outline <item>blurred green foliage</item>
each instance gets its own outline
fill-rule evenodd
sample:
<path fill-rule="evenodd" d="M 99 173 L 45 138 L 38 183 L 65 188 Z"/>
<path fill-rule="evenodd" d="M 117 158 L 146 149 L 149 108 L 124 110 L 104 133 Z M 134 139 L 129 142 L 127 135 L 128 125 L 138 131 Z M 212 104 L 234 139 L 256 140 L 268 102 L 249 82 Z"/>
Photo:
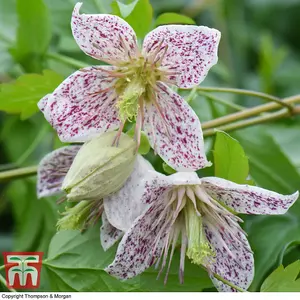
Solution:
<path fill-rule="evenodd" d="M 299 93 L 300 71 L 300 42 L 298 37 L 300 2 L 296 0 L 172 0 L 151 0 L 152 8 L 146 0 L 134 1 L 134 6 L 131 1 L 85 0 L 81 11 L 88 13 L 115 13 L 126 19 L 136 29 L 140 39 L 155 25 L 170 23 L 193 23 L 218 28 L 222 33 L 218 64 L 211 71 L 203 84 L 213 86 L 225 86 L 252 89 L 283 97 Z M 37 164 L 44 155 L 62 145 L 55 133 L 37 109 L 36 102 L 55 87 L 64 78 L 76 70 L 66 60 L 56 59 L 54 54 L 58 53 L 69 59 L 75 59 L 90 65 L 99 63 L 82 53 L 72 37 L 70 26 L 71 14 L 76 0 L 0 0 L 0 105 L 0 109 L 6 112 L 0 113 L 0 170 Z M 222 177 L 226 174 L 234 174 L 231 180 L 242 182 L 248 174 L 248 157 L 251 177 L 257 185 L 282 193 L 291 193 L 300 188 L 300 144 L 299 140 L 300 124 L 299 116 L 265 125 L 237 131 L 231 134 L 236 140 L 218 132 L 214 158 L 212 150 L 213 138 L 206 138 L 207 155 L 217 164 L 215 171 Z M 44 269 L 41 290 L 70 291 L 122 290 L 199 291 L 213 287 L 204 271 L 194 265 L 188 264 L 184 286 L 179 286 L 177 278 L 177 261 L 172 268 L 168 285 L 164 287 L 162 279 L 155 281 L 156 273 L 151 269 L 135 280 L 127 283 L 120 283 L 106 275 L 102 268 L 113 258 L 113 252 L 104 253 L 101 249 L 99 239 L 99 225 L 84 235 L 74 232 L 61 232 L 52 239 Z M 51 238 L 55 232 L 55 226 L 59 210 L 53 198 L 37 200 L 35 193 L 35 178 L 0 184 L 0 250 L 45 251 L 46 258 Z M 248 232 L 250 243 L 255 254 L 255 264 L 256 274 L 251 290 L 256 291 L 263 290 L 273 290 L 274 282 L 281 281 L 281 276 L 292 269 L 280 267 L 265 281 L 266 277 L 281 264 L 290 263 L 300 258 L 300 205 L 298 201 L 285 216 L 244 216 L 244 229 Z M 203 96 L 195 95 L 190 103 L 202 122 L 230 113 L 232 109 Z M 263 103 L 251 97 L 223 94 L 222 99 L 247 107 Z M 173 172 L 151 151 L 147 157 L 158 171 L 168 173 Z M 300 289 L 294 275 L 285 286 Z M 200 175 L 213 174 L 213 168 L 198 171 Z M 239 169 L 233 161 L 238 156 L 238 163 Z M 146 154 L 149 150 L 147 144 L 143 150 Z M 299 263 L 293 265 L 299 273 Z M 83 260 L 78 256 L 85 253 Z"/>

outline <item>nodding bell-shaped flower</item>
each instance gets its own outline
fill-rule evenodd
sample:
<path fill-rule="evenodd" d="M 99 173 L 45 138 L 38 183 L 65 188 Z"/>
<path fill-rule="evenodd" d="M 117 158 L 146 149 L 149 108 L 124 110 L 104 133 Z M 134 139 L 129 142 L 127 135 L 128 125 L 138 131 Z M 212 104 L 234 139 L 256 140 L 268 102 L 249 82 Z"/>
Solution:
<path fill-rule="evenodd" d="M 253 255 L 245 233 L 237 223 L 243 221 L 232 212 L 248 214 L 284 214 L 298 198 L 298 192 L 286 196 L 254 186 L 236 184 L 224 179 L 213 177 L 198 178 L 197 174 L 193 172 L 180 172 L 169 176 L 165 176 L 154 171 L 148 171 L 153 175 L 147 177 L 134 195 L 142 203 L 147 203 L 148 207 L 132 224 L 123 237 L 119 245 L 114 261 L 106 268 L 107 272 L 118 279 L 125 280 L 138 275 L 153 264 L 160 269 L 159 275 L 166 268 L 165 282 L 167 279 L 174 251 L 177 244 L 181 243 L 181 254 L 179 270 L 180 283 L 183 282 L 185 255 L 194 263 L 203 266 L 208 272 L 214 284 L 219 291 L 237 291 L 232 286 L 242 289 L 247 289 L 251 283 L 254 273 L 254 262 Z M 110 222 L 115 225 L 128 213 L 126 209 L 110 215 Z M 108 212 L 110 206 L 115 207 L 114 201 L 110 201 L 106 203 Z M 223 282 L 232 283 L 231 287 Z"/>
<path fill-rule="evenodd" d="M 56 130 L 61 140 L 65 142 L 84 142 L 101 133 L 119 128 L 115 141 L 116 145 L 126 121 L 136 120 L 135 136 L 138 146 L 140 141 L 140 135 L 142 128 L 147 135 L 152 148 L 174 169 L 180 171 L 194 171 L 210 165 L 205 155 L 201 125 L 196 114 L 183 98 L 171 89 L 168 85 L 175 85 L 180 88 L 191 88 L 196 86 L 204 80 L 210 68 L 217 63 L 217 51 L 220 38 L 220 31 L 203 26 L 181 25 L 158 26 L 145 37 L 141 51 L 138 47 L 135 32 L 125 21 L 117 16 L 105 14 L 79 14 L 82 3 L 77 3 L 74 9 L 71 23 L 73 35 L 80 48 L 88 55 L 96 59 L 111 64 L 88 67 L 81 69 L 71 75 L 52 93 L 43 98 L 38 104 L 45 117 Z"/>

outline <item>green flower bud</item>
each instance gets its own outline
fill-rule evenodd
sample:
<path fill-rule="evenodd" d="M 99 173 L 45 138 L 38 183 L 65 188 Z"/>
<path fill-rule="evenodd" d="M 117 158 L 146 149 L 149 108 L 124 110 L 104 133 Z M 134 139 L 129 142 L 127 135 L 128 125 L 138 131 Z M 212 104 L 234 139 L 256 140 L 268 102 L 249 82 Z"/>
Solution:
<path fill-rule="evenodd" d="M 121 134 L 118 147 L 112 145 L 117 132 L 108 132 L 84 144 L 76 156 L 62 184 L 62 188 L 67 194 L 67 198 L 69 201 L 92 200 L 100 199 L 119 190 L 123 185 L 133 170 L 136 154 L 136 144 L 134 140 L 125 134 Z"/>

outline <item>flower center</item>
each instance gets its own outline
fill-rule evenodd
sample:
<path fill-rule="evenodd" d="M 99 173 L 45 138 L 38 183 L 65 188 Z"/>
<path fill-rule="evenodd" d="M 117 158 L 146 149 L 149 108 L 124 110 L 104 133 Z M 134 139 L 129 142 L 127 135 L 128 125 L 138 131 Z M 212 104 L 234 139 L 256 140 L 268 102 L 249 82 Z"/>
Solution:
<path fill-rule="evenodd" d="M 119 117 L 123 123 L 127 120 L 131 121 L 137 118 L 138 113 L 143 101 L 150 102 L 154 97 L 154 90 L 157 81 L 161 80 L 163 73 L 154 63 L 141 56 L 141 57 L 135 59 L 131 59 L 130 62 L 126 62 L 119 66 L 117 72 L 121 76 L 117 80 L 115 86 L 119 99 L 117 106 L 119 110 Z"/>
<path fill-rule="evenodd" d="M 238 232 L 242 230 L 237 222 L 242 220 L 231 213 L 214 199 L 208 195 L 206 191 L 199 185 L 191 185 L 187 186 L 178 186 L 168 193 L 165 198 L 165 207 L 153 224 L 152 228 L 159 228 L 157 236 L 153 243 L 154 247 L 153 253 L 155 252 L 160 241 L 164 240 L 164 245 L 159 256 L 163 258 L 159 275 L 166 266 L 167 259 L 169 256 L 169 263 L 165 279 L 166 282 L 175 246 L 181 235 L 181 254 L 179 274 L 181 283 L 183 282 L 184 262 L 185 255 L 194 263 L 209 268 L 211 264 L 215 262 L 216 252 L 209 239 L 206 232 L 208 230 L 213 233 L 215 238 L 232 255 L 224 240 L 224 236 L 230 234 L 231 238 L 239 242 L 244 243 L 238 236 Z M 161 262 L 159 258 L 157 265 Z"/>

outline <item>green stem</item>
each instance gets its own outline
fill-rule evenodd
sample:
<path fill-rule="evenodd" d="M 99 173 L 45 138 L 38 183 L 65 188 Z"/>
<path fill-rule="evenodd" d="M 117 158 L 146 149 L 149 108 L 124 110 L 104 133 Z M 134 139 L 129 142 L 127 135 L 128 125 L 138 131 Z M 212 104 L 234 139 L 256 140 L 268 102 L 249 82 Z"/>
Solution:
<path fill-rule="evenodd" d="M 194 99 L 197 94 L 197 87 L 195 87 L 189 92 L 191 93 L 187 96 L 186 101 L 188 103 L 189 103 Z"/>
<path fill-rule="evenodd" d="M 0 282 L 11 292 L 17 292 L 15 289 L 7 287 L 5 278 L 0 274 Z"/>
<path fill-rule="evenodd" d="M 198 91 L 198 95 L 199 94 L 205 97 L 209 100 L 211 100 L 234 109 L 235 110 L 240 111 L 242 111 L 248 108 L 241 106 L 234 103 L 228 102 L 220 98 L 216 97 L 204 92 Z"/>
<path fill-rule="evenodd" d="M 269 103 L 261 105 L 238 112 L 228 115 L 212 120 L 203 123 L 202 125 L 202 129 L 205 129 L 214 128 L 221 125 L 237 121 L 238 120 L 246 118 L 272 110 L 277 109 L 281 107 L 282 106 L 277 103 L 272 102 L 274 103 Z M 287 98 L 281 101 L 290 105 L 297 102 L 300 102 L 300 95 L 297 95 Z"/>
<path fill-rule="evenodd" d="M 15 179 L 24 177 L 31 176 L 35 175 L 37 172 L 37 166 L 32 166 L 28 167 L 20 168 L 2 172 L 0 172 L 0 182 L 3 181 Z"/>
<path fill-rule="evenodd" d="M 56 53 L 48 53 L 45 55 L 49 58 L 65 64 L 75 68 L 83 68 L 89 66 L 85 62 L 79 61 L 70 57 L 66 56 Z"/>
<path fill-rule="evenodd" d="M 208 92 L 230 93 L 231 93 L 251 96 L 263 99 L 269 101 L 274 102 L 282 106 L 286 107 L 290 110 L 292 110 L 292 108 L 288 103 L 284 103 L 280 98 L 267 94 L 250 90 L 232 88 L 228 88 L 208 87 L 197 87 L 198 92 L 199 91 Z"/>
<path fill-rule="evenodd" d="M 5 265 L 1 265 L 3 266 L 0 266 L 0 271 L 4 269 L 5 269 Z"/>
<path fill-rule="evenodd" d="M 216 129 L 226 131 L 226 132 L 243 128 L 255 125 L 264 123 L 265 122 L 272 121 L 281 118 L 289 116 L 289 112 L 286 108 L 281 110 L 273 113 L 269 113 L 262 116 L 257 117 L 245 120 L 218 127 Z M 215 129 L 214 129 L 208 129 L 203 131 L 203 134 L 205 137 L 214 135 L 215 133 Z M 294 109 L 294 114 L 300 114 L 300 106 Z"/>
<path fill-rule="evenodd" d="M 247 291 L 235 285 L 229 281 L 225 279 L 219 275 L 215 273 L 212 273 L 213 277 L 214 277 L 225 284 L 235 289 L 240 292 L 247 292 Z"/>

